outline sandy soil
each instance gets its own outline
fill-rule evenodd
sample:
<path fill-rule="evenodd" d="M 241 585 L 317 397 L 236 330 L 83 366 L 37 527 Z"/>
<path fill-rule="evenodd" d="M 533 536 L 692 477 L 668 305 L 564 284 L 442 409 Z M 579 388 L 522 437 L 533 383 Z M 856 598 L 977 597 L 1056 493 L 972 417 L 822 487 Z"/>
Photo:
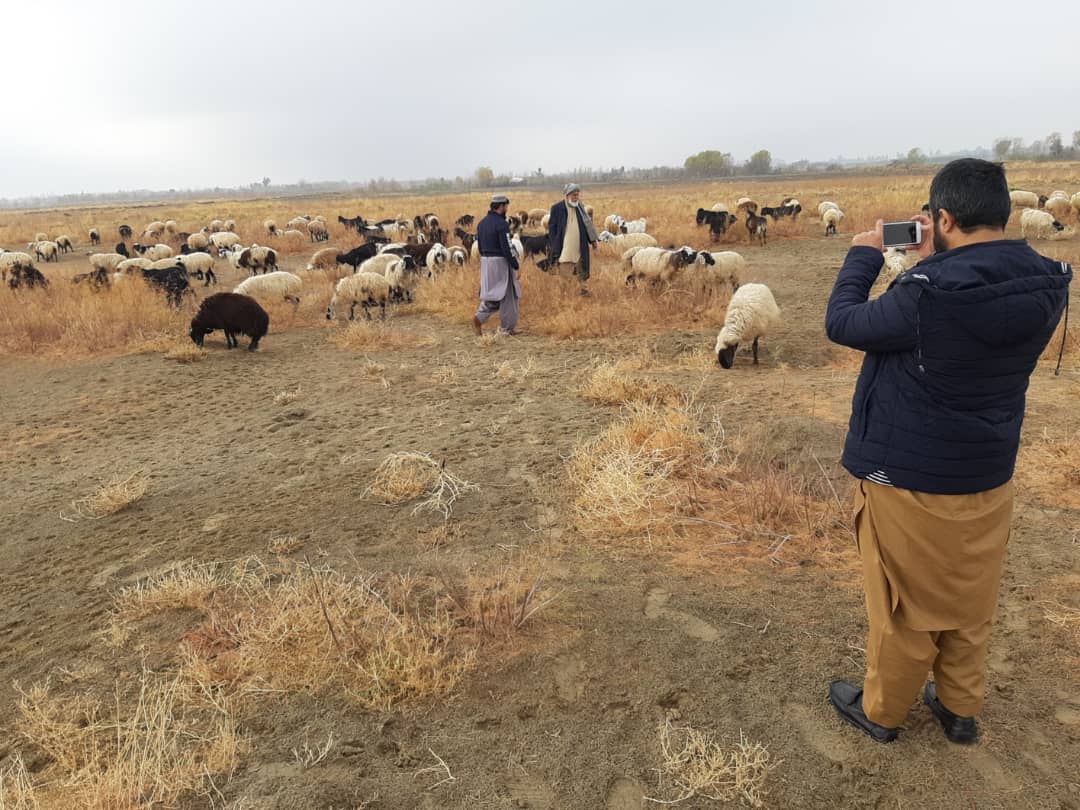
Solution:
<path fill-rule="evenodd" d="M 304 543 L 299 551 L 345 572 L 409 571 L 453 577 L 525 558 L 541 560 L 558 598 L 513 644 L 484 647 L 477 667 L 450 696 L 407 703 L 387 712 L 365 712 L 336 695 L 269 695 L 243 726 L 254 747 L 220 792 L 236 806 L 264 808 L 641 808 L 647 796 L 660 796 L 658 725 L 668 716 L 710 731 L 726 742 L 745 738 L 766 745 L 775 760 L 766 806 L 777 808 L 1080 808 L 1080 649 L 1077 637 L 1045 619 L 1051 600 L 1076 607 L 1080 574 L 1080 503 L 1045 483 L 1057 464 L 1076 473 L 1075 441 L 1055 456 L 1053 438 L 1077 435 L 1078 358 L 1068 356 L 1060 378 L 1044 363 L 1033 378 L 1016 518 L 992 651 L 983 742 L 970 750 L 949 745 L 925 708 L 915 705 L 899 743 L 880 747 L 840 724 L 824 696 L 831 677 L 861 678 L 865 621 L 853 555 L 843 534 L 772 555 L 710 546 L 707 535 L 668 548 L 587 543 L 571 529 L 563 458 L 616 417 L 617 408 L 590 405 L 575 392 L 592 366 L 652 347 L 658 365 L 641 373 L 697 392 L 700 401 L 719 406 L 727 432 L 758 436 L 764 450 L 818 476 L 818 458 L 843 498 L 851 485 L 837 464 L 854 376 L 853 365 L 826 344 L 821 325 L 825 300 L 848 240 L 806 239 L 748 249 L 752 279 L 769 282 L 787 316 L 784 326 L 764 341 L 760 369 L 740 353 L 734 370 L 685 368 L 677 359 L 713 344 L 716 330 L 666 333 L 658 337 L 562 342 L 530 335 L 480 346 L 466 327 L 426 315 L 405 318 L 406 329 L 433 339 L 421 348 L 359 354 L 334 347 L 325 328 L 272 331 L 256 354 L 225 351 L 219 334 L 211 337 L 209 359 L 183 366 L 153 354 L 64 362 L 0 361 L 0 397 L 5 415 L 0 467 L 0 727 L 12 727 L 17 681 L 26 686 L 67 668 L 82 687 L 107 690 L 120 671 L 171 668 L 185 616 L 162 617 L 158 645 L 113 650 L 100 639 L 115 591 L 187 560 L 228 560 L 266 552 L 271 536 L 291 533 Z M 392 450 L 427 451 L 481 488 L 458 502 L 448 543 L 433 550 L 423 540 L 442 520 L 361 497 L 377 464 Z M 150 494 L 126 511 L 98 521 L 64 521 L 71 502 L 114 473 L 137 469 L 150 475 Z M 332 734 L 337 742 L 324 762 L 307 770 L 296 764 L 291 749 Z M 456 779 L 427 790 L 442 777 L 417 772 L 434 763 L 430 750 L 444 759 Z M 506 380 L 495 373 L 505 360 L 530 370 Z M 19 740 L 0 735 L 0 765 Z M 276 406 L 276 393 L 295 389 L 296 400 Z M 365 371 L 369 358 L 385 366 L 379 376 Z M 525 295 L 522 325 L 527 329 L 532 302 Z M 47 761 L 29 752 L 31 770 Z M 685 807 L 715 806 L 697 798 Z"/>

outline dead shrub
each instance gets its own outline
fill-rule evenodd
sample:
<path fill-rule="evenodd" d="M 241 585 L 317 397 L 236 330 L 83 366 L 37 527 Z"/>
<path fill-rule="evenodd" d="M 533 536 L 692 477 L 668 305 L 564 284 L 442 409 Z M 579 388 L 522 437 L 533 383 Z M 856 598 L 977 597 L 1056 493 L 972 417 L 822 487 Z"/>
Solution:
<path fill-rule="evenodd" d="M 444 576 L 442 583 L 457 616 L 484 637 L 495 638 L 507 638 L 521 631 L 532 618 L 557 598 L 544 583 L 543 575 L 532 571 L 530 566 L 507 566 L 494 576 L 472 573 L 461 586 L 456 586 Z"/>
<path fill-rule="evenodd" d="M 478 486 L 454 475 L 446 470 L 445 463 L 436 462 L 429 454 L 409 451 L 390 454 L 376 469 L 375 479 L 364 495 L 373 495 L 386 505 L 403 503 L 422 496 L 426 496 L 413 510 L 413 515 L 425 510 L 441 512 L 447 520 L 457 499 L 466 492 L 479 490 Z"/>
<path fill-rule="evenodd" d="M 620 370 L 617 365 L 604 364 L 600 366 L 594 371 L 580 391 L 582 397 L 591 402 L 607 405 L 619 405 L 634 401 L 666 403 L 678 402 L 681 395 L 678 388 L 674 385 L 652 381 L 630 375 Z"/>
<path fill-rule="evenodd" d="M 758 743 L 750 744 L 741 733 L 739 743 L 726 750 L 710 734 L 695 729 L 688 725 L 676 727 L 667 719 L 659 728 L 662 761 L 660 771 L 662 781 L 666 776 L 677 795 L 674 799 L 649 799 L 662 804 L 677 804 L 695 797 L 700 797 L 722 802 L 730 802 L 740 798 L 752 807 L 762 807 L 767 793 L 765 782 L 768 774 L 781 763 L 770 763 L 770 755 L 765 747 Z"/>
<path fill-rule="evenodd" d="M 76 518 L 99 519 L 117 513 L 143 497 L 148 492 L 149 480 L 142 472 L 135 472 L 125 478 L 115 477 L 103 485 L 93 494 L 72 502 L 71 506 Z"/>
<path fill-rule="evenodd" d="M 72 806 L 90 808 L 147 808 L 175 804 L 185 796 L 209 796 L 212 788 L 206 784 L 214 774 L 231 775 L 247 745 L 238 732 L 228 702 L 220 696 L 197 692 L 183 669 L 172 676 L 160 676 L 143 670 L 134 695 L 118 691 L 108 703 L 86 694 L 66 696 L 51 694 L 47 683 L 20 693 L 16 726 L 20 737 L 46 754 L 49 762 L 35 784 L 25 770 L 8 783 L 0 776 L 0 807 Z"/>
<path fill-rule="evenodd" d="M 341 349 L 364 352 L 414 348 L 433 345 L 438 342 L 432 338 L 401 331 L 391 321 L 373 320 L 360 320 L 350 323 L 344 330 L 332 332 L 329 340 Z"/>

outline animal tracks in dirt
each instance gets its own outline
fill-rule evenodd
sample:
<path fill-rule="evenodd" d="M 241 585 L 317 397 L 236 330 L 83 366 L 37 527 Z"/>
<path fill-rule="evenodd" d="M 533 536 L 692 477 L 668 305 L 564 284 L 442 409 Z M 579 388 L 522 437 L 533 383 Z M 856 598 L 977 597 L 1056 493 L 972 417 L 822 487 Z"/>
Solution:
<path fill-rule="evenodd" d="M 714 626 L 696 616 L 667 606 L 671 598 L 670 592 L 660 588 L 653 588 L 646 595 L 644 610 L 645 616 L 650 619 L 662 619 L 670 622 L 687 635 L 703 642 L 715 642 L 719 637 L 720 633 Z"/>
<path fill-rule="evenodd" d="M 574 703 L 584 695 L 585 685 L 583 678 L 585 667 L 581 659 L 575 655 L 567 655 L 559 658 L 555 665 L 555 681 L 556 693 L 559 699 L 566 703 Z"/>

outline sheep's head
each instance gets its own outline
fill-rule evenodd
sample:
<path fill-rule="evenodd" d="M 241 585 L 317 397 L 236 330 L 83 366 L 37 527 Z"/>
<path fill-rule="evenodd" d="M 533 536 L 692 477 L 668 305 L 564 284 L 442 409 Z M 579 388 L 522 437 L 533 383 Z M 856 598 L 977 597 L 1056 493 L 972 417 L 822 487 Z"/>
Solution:
<path fill-rule="evenodd" d="M 198 318 L 194 318 L 192 322 L 189 334 L 192 340 L 197 346 L 202 347 L 204 343 L 205 336 L 213 331 L 212 328 L 203 326 L 198 323 Z"/>
<path fill-rule="evenodd" d="M 1064 230 L 1064 226 L 1061 222 L 1054 218 L 1052 225 L 1055 230 L 1060 232 Z"/>
<path fill-rule="evenodd" d="M 1049 199 L 1049 197 L 1045 195 L 1038 195 L 1038 208 L 1044 208 L 1045 204 Z"/>
<path fill-rule="evenodd" d="M 608 231 L 604 230 L 599 233 L 598 238 L 599 242 L 606 242 L 611 241 L 615 236 Z"/>
<path fill-rule="evenodd" d="M 707 266 L 715 266 L 716 262 L 715 259 L 709 251 L 702 251 L 697 254 L 696 263 Z"/>
<path fill-rule="evenodd" d="M 719 363 L 724 369 L 728 369 L 732 368 L 735 353 L 738 347 L 738 340 L 728 332 L 726 325 L 719 333 L 715 349 Z"/>

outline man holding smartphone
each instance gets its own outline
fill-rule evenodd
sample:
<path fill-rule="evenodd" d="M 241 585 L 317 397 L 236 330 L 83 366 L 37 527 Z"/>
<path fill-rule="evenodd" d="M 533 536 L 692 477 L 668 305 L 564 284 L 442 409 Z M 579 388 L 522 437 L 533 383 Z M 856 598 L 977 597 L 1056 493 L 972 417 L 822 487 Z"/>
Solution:
<path fill-rule="evenodd" d="M 873 302 L 867 298 L 883 264 L 883 224 L 855 236 L 828 303 L 825 328 L 831 341 L 866 352 L 856 386 L 842 463 L 857 480 L 854 529 L 861 557 L 869 627 L 863 688 L 838 680 L 831 683 L 829 697 L 841 718 L 879 742 L 892 742 L 919 692 L 951 741 L 968 745 L 978 740 L 977 718 L 984 702 L 985 662 L 1012 515 L 1014 470 L 1029 378 L 1066 308 L 1071 267 L 1036 254 L 1024 241 L 1003 239 L 1011 205 L 1003 166 L 975 158 L 949 162 L 935 176 L 930 187 L 930 218 L 920 215 L 917 251 L 922 260 Z M 935 679 L 922 687 L 931 668 Z"/>

